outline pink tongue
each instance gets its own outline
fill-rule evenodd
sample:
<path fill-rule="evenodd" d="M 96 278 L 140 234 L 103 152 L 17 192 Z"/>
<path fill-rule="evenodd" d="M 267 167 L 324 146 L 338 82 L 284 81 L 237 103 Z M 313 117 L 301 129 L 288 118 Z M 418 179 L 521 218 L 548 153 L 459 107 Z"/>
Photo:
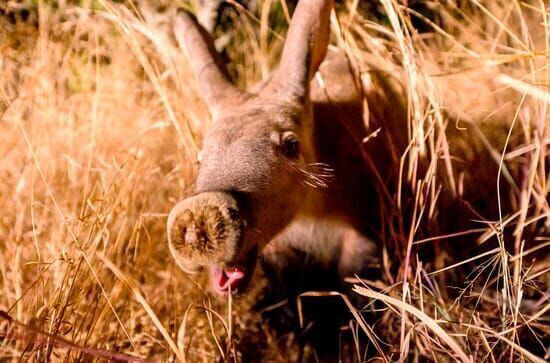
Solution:
<path fill-rule="evenodd" d="M 213 283 L 215 288 L 218 293 L 225 293 L 230 290 L 235 291 L 240 281 L 245 275 L 244 271 L 238 268 L 222 269 L 216 266 L 213 271 Z"/>

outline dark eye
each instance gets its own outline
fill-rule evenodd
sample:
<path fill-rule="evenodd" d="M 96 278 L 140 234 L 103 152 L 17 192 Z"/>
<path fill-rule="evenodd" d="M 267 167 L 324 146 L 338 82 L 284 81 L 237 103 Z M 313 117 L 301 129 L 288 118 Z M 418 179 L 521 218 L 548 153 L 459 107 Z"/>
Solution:
<path fill-rule="evenodd" d="M 285 132 L 282 136 L 282 150 L 285 156 L 289 158 L 297 158 L 300 154 L 301 150 L 300 149 L 300 142 L 296 134 L 292 132 Z"/>

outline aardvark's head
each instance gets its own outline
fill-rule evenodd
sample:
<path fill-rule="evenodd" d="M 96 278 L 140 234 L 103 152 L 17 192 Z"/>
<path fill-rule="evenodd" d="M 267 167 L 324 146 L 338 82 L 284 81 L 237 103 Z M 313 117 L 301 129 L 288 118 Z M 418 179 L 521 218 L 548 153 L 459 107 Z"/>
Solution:
<path fill-rule="evenodd" d="M 231 84 L 208 35 L 187 12 L 180 11 L 175 20 L 174 31 L 180 46 L 185 50 L 197 78 L 201 90 L 215 121 L 205 138 L 200 156 L 200 166 L 196 183 L 196 194 L 180 202 L 172 209 L 168 221 L 168 236 L 170 249 L 179 266 L 187 272 L 193 272 L 202 267 L 210 268 L 214 290 L 221 294 L 229 292 L 242 292 L 250 280 L 258 254 L 266 244 L 292 220 L 304 198 L 304 167 L 313 161 L 311 106 L 309 99 L 309 83 L 326 53 L 329 35 L 329 15 L 333 5 L 331 0 L 301 0 L 296 8 L 284 47 L 279 67 L 269 82 L 256 94 L 241 91 Z"/>

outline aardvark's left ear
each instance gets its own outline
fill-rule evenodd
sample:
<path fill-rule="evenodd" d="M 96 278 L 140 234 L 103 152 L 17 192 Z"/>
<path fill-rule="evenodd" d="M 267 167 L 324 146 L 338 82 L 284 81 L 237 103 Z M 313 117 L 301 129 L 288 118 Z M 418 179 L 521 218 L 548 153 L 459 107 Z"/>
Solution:
<path fill-rule="evenodd" d="M 212 38 L 205 29 L 201 26 L 193 15 L 180 8 L 174 20 L 173 29 L 176 39 L 179 45 L 185 52 L 197 78 L 200 89 L 210 109 L 214 114 L 218 114 L 232 105 L 243 99 L 244 92 L 233 85 L 226 69 L 218 53 L 216 52 Z"/>

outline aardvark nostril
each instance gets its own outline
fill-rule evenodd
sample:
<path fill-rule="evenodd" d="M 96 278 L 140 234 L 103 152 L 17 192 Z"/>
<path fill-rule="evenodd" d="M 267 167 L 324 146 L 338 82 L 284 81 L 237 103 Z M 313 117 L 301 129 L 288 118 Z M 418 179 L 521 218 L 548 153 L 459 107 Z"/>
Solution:
<path fill-rule="evenodd" d="M 175 241 L 180 241 L 189 246 L 193 246 L 198 249 L 208 243 L 208 236 L 206 232 L 204 226 L 203 228 L 195 222 L 193 213 L 187 208 L 182 214 L 181 219 L 177 219 L 176 226 L 179 230 L 180 238 L 175 238 Z"/>
<path fill-rule="evenodd" d="M 168 237 L 171 253 L 183 270 L 187 272 L 194 272 L 203 266 L 222 263 L 231 260 L 239 250 L 241 239 L 241 221 L 236 200 L 230 194 L 222 192 L 205 192 L 186 199 L 176 205 L 172 210 L 168 219 Z"/>

